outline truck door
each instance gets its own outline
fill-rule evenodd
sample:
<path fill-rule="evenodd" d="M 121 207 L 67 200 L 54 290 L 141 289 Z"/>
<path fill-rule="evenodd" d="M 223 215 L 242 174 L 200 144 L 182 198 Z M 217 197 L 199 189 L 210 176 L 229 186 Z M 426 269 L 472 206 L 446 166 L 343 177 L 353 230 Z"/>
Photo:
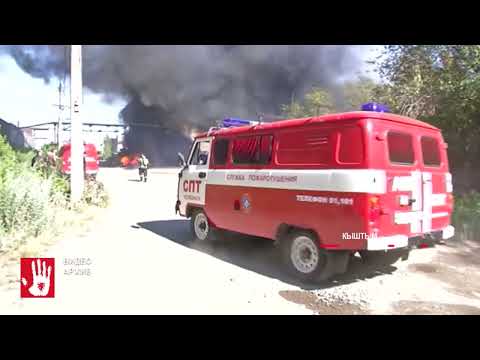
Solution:
<path fill-rule="evenodd" d="M 449 225 L 451 209 L 448 203 L 449 183 L 448 185 L 447 159 L 442 159 L 440 147 L 442 142 L 436 137 L 427 135 L 422 137 L 420 142 L 424 169 L 422 174 L 423 190 L 423 207 L 422 230 L 425 233 L 445 228 Z"/>
<path fill-rule="evenodd" d="M 381 228 L 390 235 L 404 235 L 409 237 L 422 233 L 423 199 L 423 190 L 428 191 L 428 179 L 422 177 L 422 173 L 419 168 L 418 159 L 416 159 L 414 148 L 414 135 L 401 129 L 387 132 L 387 141 L 388 155 L 390 166 L 387 178 L 388 188 L 385 197 L 389 206 L 388 216 L 381 217 Z M 424 180 L 426 188 L 421 188 Z"/>
<path fill-rule="evenodd" d="M 178 195 L 180 203 L 179 209 L 181 215 L 186 215 L 187 205 L 194 205 L 202 207 L 205 205 L 205 199 L 206 187 L 210 157 L 211 139 L 197 139 L 193 146 L 190 154 L 187 160 L 187 166 L 179 174 Z"/>
<path fill-rule="evenodd" d="M 446 165 L 442 164 L 439 141 L 433 136 L 423 136 L 416 138 L 407 132 L 397 131 L 391 131 L 388 136 L 389 155 L 392 168 L 389 172 L 389 187 L 387 196 L 392 207 L 394 219 L 392 233 L 410 236 L 414 236 L 445 228 L 449 223 L 449 208 L 447 202 L 447 186 Z M 419 153 L 415 157 L 414 144 L 418 139 Z"/>

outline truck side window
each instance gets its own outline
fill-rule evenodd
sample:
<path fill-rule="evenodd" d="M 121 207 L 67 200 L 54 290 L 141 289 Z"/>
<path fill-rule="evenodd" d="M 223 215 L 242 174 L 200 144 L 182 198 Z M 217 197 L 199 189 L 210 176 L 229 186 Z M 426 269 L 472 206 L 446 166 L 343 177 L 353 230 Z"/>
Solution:
<path fill-rule="evenodd" d="M 227 139 L 217 139 L 214 144 L 214 150 L 213 148 L 214 156 L 214 164 L 217 165 L 225 165 L 227 161 L 228 152 L 229 140 Z"/>
<path fill-rule="evenodd" d="M 339 163 L 346 164 L 359 164 L 363 162 L 364 158 L 364 147 L 362 129 L 358 126 L 354 127 L 350 127 L 342 129 L 339 134 L 339 144 L 338 159 Z"/>
<path fill-rule="evenodd" d="M 269 164 L 271 160 L 272 154 L 273 136 L 269 135 L 267 136 L 262 136 L 260 141 L 259 156 L 259 163 L 262 164 Z"/>
<path fill-rule="evenodd" d="M 293 132 L 286 132 L 280 135 L 278 139 L 279 145 L 278 144 L 277 160 L 279 165 L 324 165 L 329 164 L 332 158 L 333 152 L 331 144 L 331 139 L 332 131 L 327 129 L 309 129 Z"/>
<path fill-rule="evenodd" d="M 190 165 L 207 165 L 208 163 L 208 159 L 210 151 L 210 142 L 206 141 L 202 141 L 204 142 L 199 142 L 196 144 L 190 160 Z"/>
<path fill-rule="evenodd" d="M 411 135 L 405 133 L 395 132 L 389 132 L 387 137 L 389 156 L 390 162 L 396 164 L 409 165 L 413 164 L 415 159 L 414 154 L 413 144 Z"/>
<path fill-rule="evenodd" d="M 272 151 L 273 136 L 269 135 L 262 136 L 241 137 L 234 140 L 233 145 L 233 162 L 236 164 L 266 164 L 270 163 Z"/>
<path fill-rule="evenodd" d="M 421 140 L 422 153 L 423 161 L 424 165 L 429 166 L 440 166 L 441 162 L 438 143 L 436 139 L 431 137 L 422 137 Z"/>

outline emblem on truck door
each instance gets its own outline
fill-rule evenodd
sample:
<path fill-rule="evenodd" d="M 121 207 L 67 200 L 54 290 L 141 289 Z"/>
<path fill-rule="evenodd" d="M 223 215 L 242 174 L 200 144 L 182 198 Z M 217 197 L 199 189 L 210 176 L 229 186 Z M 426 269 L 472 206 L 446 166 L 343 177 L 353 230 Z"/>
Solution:
<path fill-rule="evenodd" d="M 251 200 L 249 195 L 248 194 L 244 194 L 241 199 L 241 203 L 242 209 L 246 211 L 250 210 L 251 206 Z"/>

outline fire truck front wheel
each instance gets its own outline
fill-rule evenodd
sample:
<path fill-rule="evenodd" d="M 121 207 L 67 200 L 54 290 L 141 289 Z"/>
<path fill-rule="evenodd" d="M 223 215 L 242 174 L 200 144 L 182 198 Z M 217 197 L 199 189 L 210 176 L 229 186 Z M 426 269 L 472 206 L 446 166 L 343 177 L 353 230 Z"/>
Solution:
<path fill-rule="evenodd" d="M 204 211 L 200 209 L 194 210 L 191 216 L 191 230 L 195 241 L 208 241 L 212 240 L 213 236 L 213 230 L 210 225 L 207 217 Z"/>
<path fill-rule="evenodd" d="M 283 261 L 290 273 L 300 280 L 308 282 L 315 282 L 328 280 L 333 275 L 332 266 L 333 261 L 331 253 L 326 250 L 319 247 L 317 238 L 311 233 L 307 231 L 295 231 L 285 236 L 280 242 L 281 250 Z"/>

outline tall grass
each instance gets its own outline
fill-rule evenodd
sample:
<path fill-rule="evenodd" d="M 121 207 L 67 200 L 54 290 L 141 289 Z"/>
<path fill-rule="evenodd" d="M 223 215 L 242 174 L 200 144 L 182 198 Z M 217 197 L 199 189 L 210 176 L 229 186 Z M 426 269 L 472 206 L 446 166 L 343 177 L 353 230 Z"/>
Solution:
<path fill-rule="evenodd" d="M 100 182 L 94 180 L 86 182 L 85 191 L 83 195 L 83 202 L 72 207 L 69 201 L 70 188 L 68 179 L 59 171 L 60 163 L 56 155 L 56 148 L 52 146 L 45 146 L 39 154 L 29 151 L 14 151 L 7 142 L 4 137 L 0 136 L 0 253 L 15 249 L 31 240 L 40 236 L 45 237 L 53 237 L 59 233 L 58 228 L 67 221 L 68 216 L 75 217 L 74 213 L 89 205 L 103 207 L 108 206 L 108 195 Z M 34 165 L 32 162 L 35 156 Z"/>
<path fill-rule="evenodd" d="M 56 174 L 44 175 L 32 166 L 33 152 L 17 152 L 10 147 L 4 138 L 0 136 L 0 251 L 6 251 L 17 247 L 30 237 L 36 237 L 45 232 L 54 223 L 57 210 L 66 206 L 67 194 L 63 189 L 64 181 Z"/>

